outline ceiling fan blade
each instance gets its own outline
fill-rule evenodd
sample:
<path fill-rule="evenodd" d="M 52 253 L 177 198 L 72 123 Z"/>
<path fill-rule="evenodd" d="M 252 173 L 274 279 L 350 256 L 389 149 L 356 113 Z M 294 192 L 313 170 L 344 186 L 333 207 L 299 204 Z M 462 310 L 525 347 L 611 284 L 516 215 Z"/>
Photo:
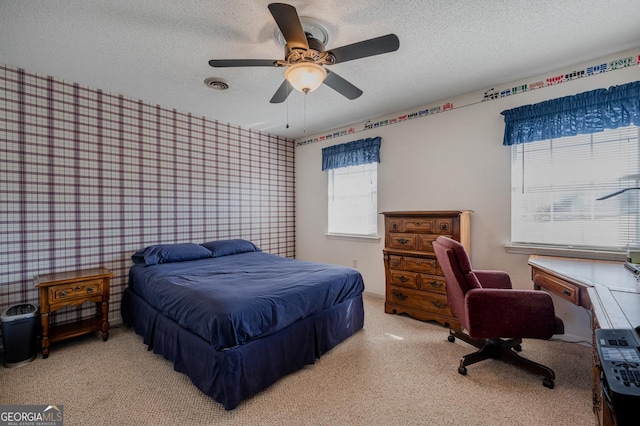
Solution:
<path fill-rule="evenodd" d="M 270 103 L 280 103 L 286 100 L 286 99 L 293 89 L 291 85 L 289 84 L 287 80 L 284 80 L 273 96 L 270 101 Z"/>
<path fill-rule="evenodd" d="M 364 93 L 361 90 L 337 74 L 333 72 L 327 71 L 327 75 L 323 83 L 330 87 L 339 93 L 351 100 L 356 99 Z"/>
<path fill-rule="evenodd" d="M 282 3 L 270 3 L 268 7 L 282 34 L 287 42 L 289 49 L 294 49 L 298 48 L 307 50 L 309 47 L 303 28 L 296 10 L 293 6 Z"/>
<path fill-rule="evenodd" d="M 277 60 L 248 59 L 223 59 L 221 60 L 210 60 L 209 65 L 213 67 L 238 67 L 261 66 L 276 66 Z"/>
<path fill-rule="evenodd" d="M 399 46 L 399 39 L 394 33 L 382 36 L 329 50 L 328 53 L 332 54 L 335 58 L 335 63 L 340 63 L 352 60 L 386 53 L 398 50 Z"/>

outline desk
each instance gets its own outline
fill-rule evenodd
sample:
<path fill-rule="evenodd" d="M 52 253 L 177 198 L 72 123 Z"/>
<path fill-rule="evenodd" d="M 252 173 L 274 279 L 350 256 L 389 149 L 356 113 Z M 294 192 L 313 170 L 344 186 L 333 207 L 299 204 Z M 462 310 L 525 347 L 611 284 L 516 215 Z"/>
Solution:
<path fill-rule="evenodd" d="M 630 271 L 625 268 L 622 262 L 600 261 L 531 255 L 528 262 L 532 269 L 532 280 L 536 289 L 544 289 L 576 305 L 592 311 L 592 322 L 593 368 L 594 379 L 593 398 L 593 408 L 600 425 L 607 426 L 614 424 L 613 417 L 608 405 L 604 403 L 600 382 L 601 366 L 595 343 L 595 329 L 633 329 L 640 326 L 640 284 Z"/>

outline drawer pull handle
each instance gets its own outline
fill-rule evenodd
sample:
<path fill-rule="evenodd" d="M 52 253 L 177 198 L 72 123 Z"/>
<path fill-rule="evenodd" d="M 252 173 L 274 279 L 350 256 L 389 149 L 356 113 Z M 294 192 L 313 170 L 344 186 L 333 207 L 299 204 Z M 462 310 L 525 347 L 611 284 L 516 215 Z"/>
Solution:
<path fill-rule="evenodd" d="M 407 298 L 408 297 L 401 292 L 396 290 L 392 292 L 394 293 L 393 294 L 398 300 L 403 301 L 407 299 Z"/>
<path fill-rule="evenodd" d="M 432 302 L 434 306 L 435 306 L 440 309 L 443 309 L 447 307 L 448 305 L 446 303 L 440 301 L 436 301 Z"/>
<path fill-rule="evenodd" d="M 414 222 L 415 226 L 418 226 L 418 228 L 421 224 L 421 222 Z"/>
<path fill-rule="evenodd" d="M 437 281 L 430 281 L 429 284 L 434 288 L 441 288 L 443 284 Z"/>
<path fill-rule="evenodd" d="M 393 262 L 392 260 L 392 265 L 394 266 L 398 266 L 400 262 L 398 260 L 394 260 Z"/>
<path fill-rule="evenodd" d="M 440 224 L 440 229 L 443 231 L 445 231 L 449 229 L 449 225 L 447 223 L 444 223 Z"/>
<path fill-rule="evenodd" d="M 393 223 L 392 225 L 393 229 L 397 229 L 398 228 L 398 224 L 397 223 Z"/>
<path fill-rule="evenodd" d="M 405 244 L 409 242 L 409 240 L 404 238 L 402 238 L 398 239 L 398 241 L 399 243 L 404 245 Z"/>
<path fill-rule="evenodd" d="M 410 280 L 408 279 L 410 278 L 408 278 L 404 276 L 400 276 L 399 279 L 399 281 L 404 283 Z"/>
<path fill-rule="evenodd" d="M 563 288 L 562 293 L 567 296 L 571 296 L 572 294 L 569 290 L 565 289 L 564 290 Z"/>
<path fill-rule="evenodd" d="M 92 293 L 94 292 L 94 288 L 95 287 L 91 286 L 87 288 L 87 293 L 91 294 Z"/>
<path fill-rule="evenodd" d="M 66 291 L 62 291 L 59 293 L 59 297 L 61 298 L 65 298 L 67 297 L 67 293 Z"/>
<path fill-rule="evenodd" d="M 417 261 L 414 263 L 418 266 L 422 265 L 422 262 L 421 261 Z"/>
<path fill-rule="evenodd" d="M 78 291 L 81 290 L 81 286 L 77 286 L 73 288 L 74 291 Z"/>

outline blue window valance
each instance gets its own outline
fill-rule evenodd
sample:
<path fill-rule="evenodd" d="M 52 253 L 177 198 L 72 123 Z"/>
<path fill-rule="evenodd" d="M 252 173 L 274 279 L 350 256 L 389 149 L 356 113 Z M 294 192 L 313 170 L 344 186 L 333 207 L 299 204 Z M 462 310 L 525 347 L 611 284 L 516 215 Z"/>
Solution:
<path fill-rule="evenodd" d="M 640 80 L 628 84 L 613 86 L 608 89 L 600 89 L 529 105 L 503 111 L 505 126 L 503 145 L 507 146 L 542 140 L 600 132 L 606 129 L 612 129 L 633 125 L 640 125 Z"/>
<path fill-rule="evenodd" d="M 338 145 L 330 146 L 322 149 L 322 171 L 332 169 L 376 162 L 380 163 L 380 156 L 379 154 L 381 141 L 381 137 L 375 137 L 355 141 Z"/>

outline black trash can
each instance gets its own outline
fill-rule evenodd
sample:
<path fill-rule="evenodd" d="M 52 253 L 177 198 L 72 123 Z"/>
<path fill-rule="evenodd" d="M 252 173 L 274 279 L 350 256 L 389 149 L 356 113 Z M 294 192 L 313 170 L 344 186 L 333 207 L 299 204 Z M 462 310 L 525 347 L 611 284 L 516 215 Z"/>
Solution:
<path fill-rule="evenodd" d="M 32 304 L 21 304 L 12 306 L 4 310 L 0 316 L 3 346 L 4 350 L 3 363 L 4 367 L 10 368 L 19 366 L 30 362 L 36 357 L 37 353 L 38 315 L 38 307 Z"/>

